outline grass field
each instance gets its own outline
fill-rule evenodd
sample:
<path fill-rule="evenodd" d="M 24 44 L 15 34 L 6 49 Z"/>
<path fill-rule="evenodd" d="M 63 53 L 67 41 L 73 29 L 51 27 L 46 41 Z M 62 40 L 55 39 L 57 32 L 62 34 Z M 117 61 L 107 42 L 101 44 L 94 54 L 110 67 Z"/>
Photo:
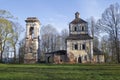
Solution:
<path fill-rule="evenodd" d="M 58 65 L 54 64 L 33 64 L 35 65 L 29 64 L 0 64 L 0 80 L 120 80 L 120 64 L 73 64 L 75 65 L 69 64 L 62 64 Z"/>

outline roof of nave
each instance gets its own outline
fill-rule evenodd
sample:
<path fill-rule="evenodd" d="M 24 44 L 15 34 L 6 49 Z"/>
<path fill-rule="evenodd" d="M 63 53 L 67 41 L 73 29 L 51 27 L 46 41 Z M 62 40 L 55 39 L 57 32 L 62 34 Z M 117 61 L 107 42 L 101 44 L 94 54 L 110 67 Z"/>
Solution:
<path fill-rule="evenodd" d="M 85 40 L 94 39 L 92 37 L 87 34 L 69 34 L 71 35 L 67 37 L 67 40 Z"/>
<path fill-rule="evenodd" d="M 84 23 L 88 23 L 86 21 L 80 18 L 76 18 L 71 22 L 69 23 L 72 24 L 77 24 Z"/>
<path fill-rule="evenodd" d="M 65 55 L 66 54 L 66 50 L 57 50 L 59 51 L 49 52 L 44 54 L 52 54 L 61 55 Z"/>

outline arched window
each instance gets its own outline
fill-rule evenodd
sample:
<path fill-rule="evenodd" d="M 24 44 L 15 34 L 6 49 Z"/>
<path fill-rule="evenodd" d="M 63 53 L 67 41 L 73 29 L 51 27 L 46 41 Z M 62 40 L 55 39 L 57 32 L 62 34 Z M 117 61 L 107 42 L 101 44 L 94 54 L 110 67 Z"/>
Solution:
<path fill-rule="evenodd" d="M 31 36 L 34 32 L 34 28 L 32 27 L 31 26 L 29 31 L 31 32 L 29 32 Z"/>
<path fill-rule="evenodd" d="M 77 31 L 77 27 L 74 27 L 74 31 Z"/>
<path fill-rule="evenodd" d="M 82 31 L 85 31 L 85 27 L 83 25 L 82 27 Z"/>
<path fill-rule="evenodd" d="M 78 63 L 82 63 L 82 58 L 80 57 L 78 57 Z"/>
<path fill-rule="evenodd" d="M 29 35 L 31 35 L 32 40 L 34 37 L 34 27 L 30 27 Z"/>
<path fill-rule="evenodd" d="M 86 47 L 84 43 L 82 46 L 83 51 L 84 50 L 85 50 Z"/>
<path fill-rule="evenodd" d="M 76 43 L 74 46 L 75 51 L 76 50 L 78 50 L 78 45 Z"/>
<path fill-rule="evenodd" d="M 33 49 L 31 45 L 29 48 L 29 53 L 32 53 Z"/>

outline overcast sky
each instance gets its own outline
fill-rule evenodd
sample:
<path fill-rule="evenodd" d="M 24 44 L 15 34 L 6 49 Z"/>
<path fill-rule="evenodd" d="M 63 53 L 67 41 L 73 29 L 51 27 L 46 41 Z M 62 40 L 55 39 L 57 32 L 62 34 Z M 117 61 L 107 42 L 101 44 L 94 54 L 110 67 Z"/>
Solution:
<path fill-rule="evenodd" d="M 68 28 L 68 24 L 74 19 L 74 13 L 78 11 L 79 13 L 80 11 L 80 17 L 85 20 L 91 17 L 93 15 L 96 20 L 100 18 L 104 10 L 109 7 L 110 4 L 115 4 L 116 2 L 120 4 L 120 0 L 0 0 L 0 9 L 2 9 L 10 11 L 14 16 L 18 17 L 18 21 L 24 28 L 25 26 L 25 22 L 24 20 L 28 17 L 38 17 L 41 23 L 41 26 L 49 24 L 51 24 L 56 28 L 59 30 L 66 28 Z"/>

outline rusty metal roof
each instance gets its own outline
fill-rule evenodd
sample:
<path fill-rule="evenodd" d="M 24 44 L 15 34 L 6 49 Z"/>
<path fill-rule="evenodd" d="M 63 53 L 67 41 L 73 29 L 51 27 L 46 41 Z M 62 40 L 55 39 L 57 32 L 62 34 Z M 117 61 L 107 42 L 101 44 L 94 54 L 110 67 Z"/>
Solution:
<path fill-rule="evenodd" d="M 40 22 L 37 17 L 29 17 L 24 21 L 29 22 Z"/>
<path fill-rule="evenodd" d="M 88 23 L 86 21 L 80 18 L 76 18 L 71 22 L 69 23 L 71 24 L 75 24 L 84 23 Z"/>
<path fill-rule="evenodd" d="M 87 34 L 70 34 L 67 38 L 67 40 L 85 40 L 94 39 L 92 37 Z"/>
<path fill-rule="evenodd" d="M 57 50 L 59 51 L 49 52 L 44 54 L 52 54 L 61 55 L 65 55 L 67 53 L 66 50 Z"/>

